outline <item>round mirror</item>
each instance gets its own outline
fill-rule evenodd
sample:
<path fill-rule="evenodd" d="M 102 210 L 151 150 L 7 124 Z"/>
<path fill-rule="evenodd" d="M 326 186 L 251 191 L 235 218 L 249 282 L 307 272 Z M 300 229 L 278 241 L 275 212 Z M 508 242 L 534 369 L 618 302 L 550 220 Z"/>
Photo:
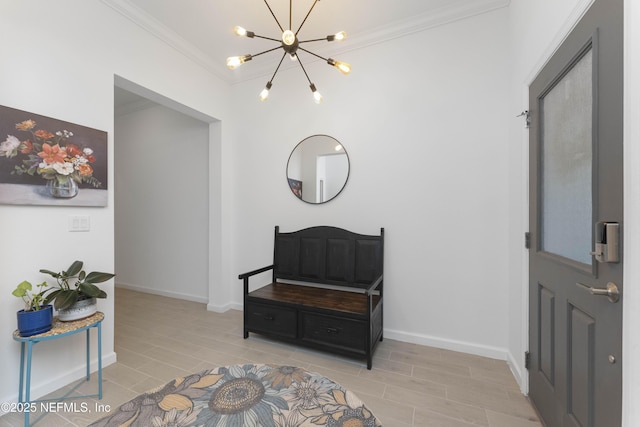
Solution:
<path fill-rule="evenodd" d="M 314 204 L 320 204 L 330 201 L 340 193 L 346 184 L 349 174 L 349 158 L 344 148 L 335 138 L 325 135 L 315 135 L 302 140 L 294 149 L 289 158 L 287 166 L 287 177 L 289 186 L 294 195 L 303 201 Z"/>

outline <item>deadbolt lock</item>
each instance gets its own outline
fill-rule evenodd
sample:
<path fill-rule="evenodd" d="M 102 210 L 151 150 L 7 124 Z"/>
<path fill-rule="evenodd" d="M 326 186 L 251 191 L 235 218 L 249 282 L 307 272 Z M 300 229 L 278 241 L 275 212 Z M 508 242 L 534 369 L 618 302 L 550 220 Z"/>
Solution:
<path fill-rule="evenodd" d="M 595 248 L 591 253 L 599 263 L 616 263 L 620 261 L 619 252 L 619 224 L 615 222 L 598 222 L 595 226 Z"/>

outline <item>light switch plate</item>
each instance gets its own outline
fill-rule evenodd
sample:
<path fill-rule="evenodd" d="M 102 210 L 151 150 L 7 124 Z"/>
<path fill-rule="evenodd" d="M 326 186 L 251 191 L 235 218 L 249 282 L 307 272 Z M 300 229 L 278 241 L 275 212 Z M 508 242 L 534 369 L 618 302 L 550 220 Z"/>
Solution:
<path fill-rule="evenodd" d="M 86 215 L 73 215 L 69 217 L 69 231 L 73 232 L 90 231 L 90 216 Z"/>

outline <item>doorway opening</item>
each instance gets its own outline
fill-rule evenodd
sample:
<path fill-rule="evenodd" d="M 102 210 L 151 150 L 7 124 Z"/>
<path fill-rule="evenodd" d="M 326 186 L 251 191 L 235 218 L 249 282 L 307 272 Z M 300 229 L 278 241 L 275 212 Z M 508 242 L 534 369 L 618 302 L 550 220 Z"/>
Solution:
<path fill-rule="evenodd" d="M 116 76 L 114 88 L 114 192 L 115 266 L 118 287 L 209 304 L 209 285 L 211 281 L 211 228 L 212 207 L 218 203 L 211 200 L 210 163 L 211 142 L 216 140 L 211 136 L 213 119 L 131 82 Z"/>

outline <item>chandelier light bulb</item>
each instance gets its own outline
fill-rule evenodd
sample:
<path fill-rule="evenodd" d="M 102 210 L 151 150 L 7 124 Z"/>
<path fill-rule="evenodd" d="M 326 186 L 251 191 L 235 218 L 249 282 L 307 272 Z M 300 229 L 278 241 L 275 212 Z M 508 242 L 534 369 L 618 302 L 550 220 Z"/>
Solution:
<path fill-rule="evenodd" d="M 297 61 L 298 59 L 297 55 L 294 53 L 292 54 L 290 54 L 290 60 L 293 62 Z"/>
<path fill-rule="evenodd" d="M 351 65 L 347 63 L 339 61 L 334 61 L 334 62 L 333 66 L 339 70 L 342 74 L 346 75 L 350 74 L 351 70 Z"/>
<path fill-rule="evenodd" d="M 296 37 L 294 33 L 290 30 L 287 30 L 283 32 L 282 36 L 282 40 L 285 45 L 290 46 L 294 44 Z"/>
<path fill-rule="evenodd" d="M 227 58 L 226 63 L 227 67 L 232 70 L 233 70 L 237 68 L 245 62 L 250 60 L 252 59 L 251 55 L 246 55 L 242 56 L 236 56 Z"/>
<path fill-rule="evenodd" d="M 336 33 L 334 36 L 334 40 L 337 41 L 342 41 L 346 39 L 347 35 L 348 34 L 344 31 L 343 31 Z"/>
<path fill-rule="evenodd" d="M 268 82 L 266 86 L 261 92 L 259 96 L 259 98 L 262 102 L 266 101 L 269 95 L 270 89 L 272 87 L 272 83 L 270 82 Z"/>
<path fill-rule="evenodd" d="M 314 84 L 312 83 L 310 86 L 311 90 L 313 93 L 314 100 L 316 104 L 320 104 L 323 100 L 323 96 L 318 92 Z"/>
<path fill-rule="evenodd" d="M 238 67 L 242 64 L 241 58 L 237 56 L 233 57 L 228 57 L 226 63 L 227 67 L 232 70 L 236 69 Z"/>
<path fill-rule="evenodd" d="M 248 31 L 244 28 L 240 26 L 235 26 L 233 29 L 234 34 L 239 37 L 246 37 L 253 38 L 255 35 L 255 33 L 251 31 Z"/>

